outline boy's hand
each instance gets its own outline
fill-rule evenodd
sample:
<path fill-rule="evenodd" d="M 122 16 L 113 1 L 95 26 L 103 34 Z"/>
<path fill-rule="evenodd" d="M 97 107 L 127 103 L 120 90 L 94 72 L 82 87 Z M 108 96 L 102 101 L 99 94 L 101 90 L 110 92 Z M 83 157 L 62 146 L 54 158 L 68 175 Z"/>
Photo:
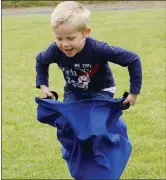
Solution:
<path fill-rule="evenodd" d="M 123 104 L 125 104 L 129 103 L 131 106 L 135 104 L 136 102 L 137 94 L 129 94 L 125 100 L 124 99 Z"/>
<path fill-rule="evenodd" d="M 55 98 L 54 95 L 53 95 L 48 87 L 44 85 L 41 85 L 40 87 L 44 98 L 47 97 L 49 97 L 53 99 Z"/>

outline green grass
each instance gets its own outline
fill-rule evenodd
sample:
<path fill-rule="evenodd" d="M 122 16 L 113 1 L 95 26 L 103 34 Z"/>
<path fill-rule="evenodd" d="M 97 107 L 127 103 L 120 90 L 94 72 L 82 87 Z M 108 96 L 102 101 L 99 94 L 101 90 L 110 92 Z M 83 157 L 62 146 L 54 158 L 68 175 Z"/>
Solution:
<path fill-rule="evenodd" d="M 41 6 L 39 7 L 44 6 L 53 6 L 58 5 L 56 4 L 60 1 L 20 1 L 17 0 L 13 1 L 2 1 L 2 7 L 3 9 L 8 8 L 13 8 L 28 7 L 37 7 Z"/>
<path fill-rule="evenodd" d="M 30 0 L 26 1 L 25 0 L 23 1 L 15 0 L 9 1 L 3 0 L 2 3 L 2 9 L 11 8 L 16 8 L 31 7 L 38 7 L 55 6 L 60 2 L 62 1 L 47 1 L 49 0 L 45 1 L 37 1 L 39 0 L 29 1 Z M 99 3 L 102 1 L 94 1 L 90 0 L 92 1 L 80 1 L 85 4 Z M 114 1 L 111 3 L 115 3 L 115 0 Z M 107 1 L 109 0 L 105 1 L 105 2 L 109 2 Z"/>
<path fill-rule="evenodd" d="M 35 57 L 38 52 L 46 47 L 54 40 L 49 25 L 49 14 L 42 15 L 6 16 L 2 16 L 2 166 L 2 179 L 40 179 L 71 178 L 64 160 L 62 160 L 60 150 L 60 144 L 56 138 L 56 130 L 46 125 L 39 123 L 36 119 L 36 105 L 34 98 L 41 95 L 40 90 L 35 89 Z M 125 170 L 121 178 L 128 179 L 157 179 L 166 178 L 165 155 L 165 145 L 166 129 L 165 122 L 166 116 L 165 112 L 166 84 L 165 71 L 166 65 L 165 60 L 166 56 L 165 51 L 165 9 L 144 9 L 146 10 L 123 11 L 101 12 L 94 12 L 90 24 L 92 28 L 92 36 L 100 40 L 107 41 L 109 44 L 123 47 L 138 53 L 142 60 L 143 72 L 143 85 L 141 93 L 135 106 L 124 112 L 123 116 L 128 126 L 128 133 L 133 145 L 133 152 Z M 129 89 L 128 76 L 127 69 L 110 63 L 113 70 L 117 86 L 117 91 L 115 96 L 118 97 L 122 95 L 124 91 Z M 57 91 L 62 101 L 64 80 L 62 74 L 56 65 L 50 65 L 50 85 L 52 89 Z"/>

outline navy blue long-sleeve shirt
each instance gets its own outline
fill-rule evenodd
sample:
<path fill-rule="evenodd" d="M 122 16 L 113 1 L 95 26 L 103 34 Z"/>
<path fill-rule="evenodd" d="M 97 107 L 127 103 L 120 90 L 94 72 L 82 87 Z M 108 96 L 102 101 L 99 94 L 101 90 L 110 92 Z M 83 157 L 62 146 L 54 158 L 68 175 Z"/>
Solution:
<path fill-rule="evenodd" d="M 49 65 L 52 63 L 56 63 L 62 71 L 66 82 L 65 89 L 75 90 L 98 91 L 103 89 L 115 86 L 114 78 L 111 70 L 108 63 L 109 62 L 115 63 L 128 68 L 130 79 L 130 93 L 135 94 L 139 94 L 141 89 L 142 79 L 142 68 L 140 59 L 138 55 L 121 47 L 111 46 L 104 42 L 95 39 L 89 36 L 86 40 L 84 48 L 77 54 L 73 57 L 68 57 L 57 47 L 56 42 L 52 43 L 48 48 L 42 51 L 37 55 L 36 60 L 36 73 L 37 71 L 36 80 L 36 87 L 38 88 L 42 85 L 49 86 Z"/>

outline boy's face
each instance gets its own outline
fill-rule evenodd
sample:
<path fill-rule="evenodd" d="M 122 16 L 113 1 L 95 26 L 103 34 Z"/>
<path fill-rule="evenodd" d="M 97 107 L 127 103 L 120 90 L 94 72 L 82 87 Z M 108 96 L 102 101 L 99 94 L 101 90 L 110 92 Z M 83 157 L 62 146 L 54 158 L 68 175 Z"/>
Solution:
<path fill-rule="evenodd" d="M 76 30 L 76 29 L 69 25 L 68 25 L 63 24 L 58 27 L 59 28 L 53 29 L 53 33 L 55 37 L 55 42 L 56 40 L 57 45 L 62 52 L 66 54 L 66 56 L 70 57 L 74 57 L 75 55 L 81 51 L 84 46 L 86 37 L 88 36 L 90 32 L 90 28 L 88 28 L 85 30 L 81 32 Z"/>

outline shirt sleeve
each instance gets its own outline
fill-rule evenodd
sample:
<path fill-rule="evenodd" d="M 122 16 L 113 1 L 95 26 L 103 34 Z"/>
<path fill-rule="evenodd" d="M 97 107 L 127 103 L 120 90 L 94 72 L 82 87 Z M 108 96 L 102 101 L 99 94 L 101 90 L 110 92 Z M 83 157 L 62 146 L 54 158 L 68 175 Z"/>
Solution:
<path fill-rule="evenodd" d="M 102 58 L 106 60 L 107 61 L 112 62 L 116 64 L 118 64 L 124 67 L 128 67 L 128 70 L 130 78 L 130 93 L 133 94 L 139 94 L 141 89 L 142 83 L 142 66 L 140 58 L 137 54 L 126 49 L 120 47 L 112 46 L 111 46 L 106 43 L 104 43 L 101 49 Z"/>
<path fill-rule="evenodd" d="M 51 63 L 55 63 L 56 62 L 57 52 L 57 47 L 55 43 L 52 44 L 46 49 L 37 54 L 36 59 L 36 88 L 40 88 L 40 85 L 44 85 L 49 86 L 48 78 L 49 80 L 49 74 L 48 69 L 49 71 L 49 66 Z"/>

